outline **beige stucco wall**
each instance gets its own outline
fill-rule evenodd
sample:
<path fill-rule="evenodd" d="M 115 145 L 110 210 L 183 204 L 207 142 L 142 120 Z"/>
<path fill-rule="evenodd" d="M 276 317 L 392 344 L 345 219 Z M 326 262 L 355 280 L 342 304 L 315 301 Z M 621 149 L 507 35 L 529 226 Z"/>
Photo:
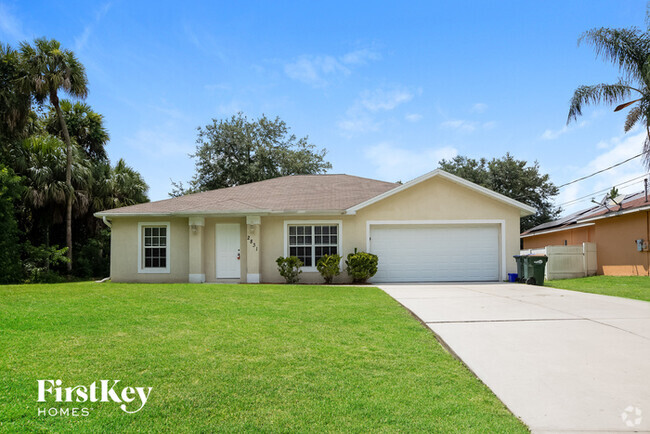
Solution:
<path fill-rule="evenodd" d="M 189 227 L 187 218 L 162 218 L 150 217 L 144 218 L 128 217 L 112 218 L 111 241 L 111 279 L 115 282 L 187 282 L 189 273 Z M 170 273 L 138 273 L 138 240 L 140 236 L 138 229 L 138 222 L 170 222 L 170 228 L 169 242 L 170 246 L 169 253 Z"/>
<path fill-rule="evenodd" d="M 282 282 L 282 278 L 277 271 L 275 260 L 284 254 L 284 220 L 315 220 L 319 221 L 342 220 L 342 256 L 344 257 L 356 248 L 365 251 L 367 240 L 367 221 L 414 220 L 505 220 L 506 242 L 504 247 L 506 256 L 505 266 L 507 272 L 516 272 L 516 265 L 512 256 L 519 253 L 520 210 L 516 208 L 493 199 L 440 177 L 435 177 L 358 211 L 357 215 L 330 216 L 326 217 L 306 216 L 298 218 L 294 216 L 284 217 L 262 217 L 261 272 L 263 282 Z M 323 280 L 317 272 L 309 273 L 301 274 L 301 283 L 319 283 Z M 347 277 L 344 270 L 336 281 L 346 281 Z"/>
<path fill-rule="evenodd" d="M 344 258 L 356 248 L 365 252 L 367 244 L 367 221 L 448 220 L 452 221 L 491 220 L 505 221 L 505 245 L 500 245 L 500 261 L 505 248 L 505 272 L 516 272 L 516 266 L 512 256 L 519 252 L 520 209 L 501 202 L 440 177 L 434 177 L 401 192 L 358 211 L 357 215 L 315 216 L 311 215 L 271 216 L 262 216 L 259 231 L 260 273 L 262 282 L 283 282 L 277 270 L 276 259 L 285 255 L 285 243 L 284 229 L 286 221 L 320 222 L 341 221 L 342 254 Z M 137 274 L 137 229 L 138 218 L 113 218 L 111 275 L 114 281 L 187 281 L 189 270 L 188 218 L 164 219 L 146 219 L 146 221 L 171 221 L 171 274 Z M 203 233 L 203 268 L 207 282 L 216 282 L 215 237 L 215 224 L 220 223 L 239 223 L 241 238 L 241 281 L 245 283 L 247 272 L 247 234 L 246 217 L 236 218 L 206 218 Z M 302 272 L 301 283 L 321 283 L 322 279 L 318 272 Z M 343 272 L 334 282 L 347 282 L 347 275 Z"/>

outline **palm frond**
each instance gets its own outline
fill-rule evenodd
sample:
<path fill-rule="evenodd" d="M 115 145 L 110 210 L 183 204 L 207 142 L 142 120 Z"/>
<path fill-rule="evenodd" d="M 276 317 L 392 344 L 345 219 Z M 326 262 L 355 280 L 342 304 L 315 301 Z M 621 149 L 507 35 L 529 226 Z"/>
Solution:
<path fill-rule="evenodd" d="M 630 110 L 626 118 L 624 126 L 624 131 L 629 132 L 639 121 L 643 115 L 643 110 L 641 105 L 637 105 Z"/>
<path fill-rule="evenodd" d="M 637 80 L 643 80 L 642 73 L 643 67 L 646 62 L 648 50 L 650 47 L 650 40 L 647 34 L 635 27 L 627 29 L 616 29 L 602 28 L 590 30 L 582 34 L 578 41 L 579 44 L 585 41 L 594 47 L 597 57 L 601 57 L 617 65 L 624 74 L 627 80 L 633 78 Z"/>
<path fill-rule="evenodd" d="M 587 86 L 581 86 L 577 88 L 570 102 L 570 107 L 567 120 L 567 124 L 574 120 L 576 120 L 578 116 L 582 115 L 582 107 L 585 105 L 604 103 L 611 105 L 621 102 L 631 95 L 632 88 L 627 84 L 623 82 L 613 84 L 602 84 Z"/>

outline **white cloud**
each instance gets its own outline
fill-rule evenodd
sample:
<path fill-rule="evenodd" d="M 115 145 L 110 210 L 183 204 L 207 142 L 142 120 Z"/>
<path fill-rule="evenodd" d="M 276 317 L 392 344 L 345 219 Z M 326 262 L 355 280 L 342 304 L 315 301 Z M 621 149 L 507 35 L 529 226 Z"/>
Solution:
<path fill-rule="evenodd" d="M 193 45 L 204 55 L 214 57 L 225 63 L 228 59 L 223 50 L 223 46 L 214 36 L 213 32 L 204 30 L 186 22 L 183 25 L 183 29 L 188 41 Z"/>
<path fill-rule="evenodd" d="M 405 115 L 405 120 L 409 121 L 407 122 L 412 122 L 414 123 L 419 121 L 424 117 L 420 114 L 416 113 L 409 113 Z"/>
<path fill-rule="evenodd" d="M 349 69 L 332 56 L 302 56 L 294 62 L 286 64 L 284 68 L 285 72 L 290 78 L 315 86 L 324 86 L 327 82 L 325 77 L 331 75 L 338 73 L 345 75 L 350 73 Z"/>
<path fill-rule="evenodd" d="M 373 91 L 364 91 L 361 95 L 360 104 L 367 109 L 372 112 L 383 110 L 392 110 L 401 104 L 409 101 L 413 98 L 413 94 L 404 89 L 394 89 L 390 90 L 382 89 L 377 89 Z"/>
<path fill-rule="evenodd" d="M 593 177 L 562 188 L 555 202 L 561 204 L 586 196 L 579 202 L 562 206 L 567 214 L 591 206 L 590 200 L 592 196 L 596 201 L 600 201 L 611 187 L 622 184 L 635 178 L 640 178 L 617 188 L 622 193 L 631 193 L 643 190 L 643 175 L 647 173 L 641 156 L 622 165 L 606 171 Z M 595 156 L 585 165 L 581 168 L 576 168 L 570 171 L 570 178 L 564 181 L 569 181 L 601 170 L 641 153 L 646 134 L 644 130 L 635 134 L 615 137 L 608 141 L 599 143 L 600 149 L 606 148 L 603 152 Z"/>
<path fill-rule="evenodd" d="M 478 102 L 480 103 L 475 103 L 470 110 L 473 113 L 483 113 L 487 110 L 488 106 L 487 104 Z"/>
<path fill-rule="evenodd" d="M 364 65 L 370 61 L 381 60 L 381 55 L 377 51 L 370 49 L 361 49 L 350 52 L 346 54 L 341 57 L 341 61 L 345 64 L 352 65 Z"/>
<path fill-rule="evenodd" d="M 339 121 L 337 125 L 343 132 L 345 136 L 350 137 L 354 134 L 378 131 L 381 123 L 375 121 L 372 117 L 365 113 L 361 113 L 348 110 L 346 118 Z"/>
<path fill-rule="evenodd" d="M 24 31 L 22 23 L 9 9 L 4 3 L 0 3 L 0 31 L 12 39 L 17 42 L 23 41 L 29 39 L 27 33 Z"/>
<path fill-rule="evenodd" d="M 379 53 L 370 49 L 360 49 L 345 54 L 339 57 L 328 55 L 302 55 L 295 60 L 284 65 L 284 72 L 289 78 L 317 87 L 327 86 L 329 78 L 339 75 L 349 75 L 353 67 L 364 65 L 371 61 L 378 60 L 381 58 Z"/>
<path fill-rule="evenodd" d="M 459 153 L 456 149 L 448 146 L 436 148 L 430 148 L 422 150 L 411 150 L 395 146 L 387 141 L 365 149 L 364 154 L 369 161 L 375 168 L 375 172 L 379 178 L 391 181 L 396 181 L 400 180 L 404 182 L 408 181 L 427 172 L 434 170 L 441 159 L 449 159 L 454 157 Z"/>
<path fill-rule="evenodd" d="M 95 16 L 93 22 L 87 24 L 84 28 L 82 34 L 75 38 L 75 51 L 79 52 L 83 50 L 86 46 L 89 39 L 95 27 L 99 22 L 106 14 L 112 6 L 112 2 L 108 2 L 103 5 L 96 11 Z"/>
<path fill-rule="evenodd" d="M 444 128 L 450 129 L 454 129 L 465 132 L 472 132 L 476 130 L 479 125 L 478 123 L 472 121 L 457 119 L 453 120 L 448 120 L 441 123 L 440 126 Z"/>
<path fill-rule="evenodd" d="M 378 112 L 388 112 L 409 101 L 413 98 L 414 94 L 405 88 L 399 87 L 381 88 L 370 91 L 363 91 L 350 107 L 346 111 L 345 118 L 339 121 L 337 125 L 344 135 L 349 137 L 355 133 L 362 133 L 375 131 L 379 130 L 381 123 L 375 119 Z M 410 122 L 414 122 L 418 120 L 420 115 L 415 114 L 406 116 L 411 116 Z"/>
<path fill-rule="evenodd" d="M 556 130 L 548 129 L 544 131 L 540 138 L 543 140 L 554 140 L 567 133 L 568 132 L 573 130 L 577 128 L 582 128 L 587 125 L 588 125 L 589 121 L 584 120 L 573 126 L 565 125 L 560 129 Z"/>

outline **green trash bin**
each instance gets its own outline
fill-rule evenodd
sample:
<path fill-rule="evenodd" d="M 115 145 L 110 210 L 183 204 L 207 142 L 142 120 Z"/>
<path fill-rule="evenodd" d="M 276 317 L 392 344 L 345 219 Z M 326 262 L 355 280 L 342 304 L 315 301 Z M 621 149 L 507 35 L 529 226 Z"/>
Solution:
<path fill-rule="evenodd" d="M 544 286 L 545 266 L 548 260 L 547 256 L 539 255 L 541 256 L 528 256 L 526 259 L 526 283 L 534 285 Z"/>
<path fill-rule="evenodd" d="M 520 282 L 525 282 L 525 267 L 524 262 L 527 255 L 515 255 L 513 256 L 516 261 L 517 269 L 517 281 Z"/>

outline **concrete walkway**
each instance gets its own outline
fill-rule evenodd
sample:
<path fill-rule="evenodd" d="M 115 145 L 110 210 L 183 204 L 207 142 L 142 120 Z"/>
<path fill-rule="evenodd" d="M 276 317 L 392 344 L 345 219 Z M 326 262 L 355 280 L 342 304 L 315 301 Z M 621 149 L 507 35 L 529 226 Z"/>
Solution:
<path fill-rule="evenodd" d="M 650 432 L 650 303 L 646 302 L 521 284 L 461 284 L 378 285 L 427 324 L 468 367 L 519 417 L 535 432 Z"/>

